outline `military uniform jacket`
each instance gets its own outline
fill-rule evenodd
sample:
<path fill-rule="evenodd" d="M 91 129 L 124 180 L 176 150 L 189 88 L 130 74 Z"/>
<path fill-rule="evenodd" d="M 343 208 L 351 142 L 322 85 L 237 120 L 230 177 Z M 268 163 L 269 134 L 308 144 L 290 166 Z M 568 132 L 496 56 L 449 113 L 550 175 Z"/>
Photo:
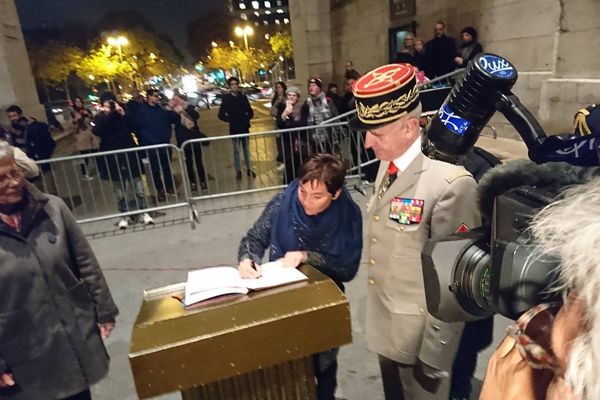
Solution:
<path fill-rule="evenodd" d="M 446 323 L 436 319 L 427 312 L 421 262 L 421 251 L 427 239 L 454 233 L 464 223 L 470 228 L 480 225 L 479 214 L 476 205 L 476 181 L 463 167 L 429 159 L 420 152 L 405 171 L 401 172 L 386 192 L 380 195 L 380 189 L 390 162 L 382 162 L 376 182 L 375 193 L 367 206 L 368 233 L 366 247 L 368 258 L 367 343 L 370 350 L 400 363 L 414 364 L 417 358 L 431 366 L 449 372 L 460 340 L 463 323 Z M 390 218 L 390 205 L 394 197 L 423 200 L 422 220 L 419 224 L 404 225 Z"/>

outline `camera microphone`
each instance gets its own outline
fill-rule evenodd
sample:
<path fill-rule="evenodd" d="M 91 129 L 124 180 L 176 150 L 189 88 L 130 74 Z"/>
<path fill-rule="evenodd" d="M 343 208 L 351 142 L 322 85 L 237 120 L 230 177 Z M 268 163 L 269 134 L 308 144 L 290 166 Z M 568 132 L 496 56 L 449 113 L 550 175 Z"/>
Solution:
<path fill-rule="evenodd" d="M 503 94 L 509 94 L 518 77 L 516 68 L 507 60 L 499 56 L 488 53 L 483 53 L 478 55 L 468 64 L 465 75 L 462 80 L 455 85 L 439 110 L 429 123 L 423 134 L 423 140 L 422 151 L 427 157 L 449 162 L 456 163 L 458 158 L 468 152 L 479 138 L 480 133 L 497 109 L 497 103 Z"/>

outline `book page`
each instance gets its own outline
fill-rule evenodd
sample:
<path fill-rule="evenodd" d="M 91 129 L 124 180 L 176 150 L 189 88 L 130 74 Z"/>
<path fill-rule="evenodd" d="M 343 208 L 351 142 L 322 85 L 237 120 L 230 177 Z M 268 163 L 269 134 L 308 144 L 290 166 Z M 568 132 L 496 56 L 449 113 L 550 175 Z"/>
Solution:
<path fill-rule="evenodd" d="M 185 290 L 185 298 L 184 302 L 186 306 L 214 297 L 230 293 L 247 293 L 248 291 L 236 267 L 222 266 L 218 267 L 205 268 L 198 270 L 188 272 L 188 279 Z"/>
<path fill-rule="evenodd" d="M 242 279 L 244 285 L 251 290 L 259 290 L 291 283 L 309 279 L 305 275 L 296 268 L 291 268 L 285 267 L 278 261 L 274 262 L 270 262 L 262 265 L 261 277 L 254 279 Z"/>

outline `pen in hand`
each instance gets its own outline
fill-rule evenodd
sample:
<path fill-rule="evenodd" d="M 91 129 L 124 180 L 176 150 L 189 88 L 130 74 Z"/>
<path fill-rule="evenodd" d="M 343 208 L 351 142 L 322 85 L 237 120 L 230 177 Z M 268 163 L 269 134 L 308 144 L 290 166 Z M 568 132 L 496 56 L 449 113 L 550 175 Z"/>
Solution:
<path fill-rule="evenodd" d="M 258 272 L 258 270 L 256 264 L 250 251 L 249 243 L 247 242 L 246 241 L 246 245 L 248 253 L 248 257 L 250 258 L 251 266 L 254 270 Z M 259 278 L 261 277 L 260 272 L 259 275 L 255 278 Z"/>

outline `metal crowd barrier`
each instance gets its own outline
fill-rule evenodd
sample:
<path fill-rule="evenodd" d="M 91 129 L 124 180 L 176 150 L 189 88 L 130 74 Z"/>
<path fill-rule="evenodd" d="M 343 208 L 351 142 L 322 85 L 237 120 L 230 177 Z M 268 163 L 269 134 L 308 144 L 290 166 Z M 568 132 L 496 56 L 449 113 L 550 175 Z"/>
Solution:
<path fill-rule="evenodd" d="M 121 150 L 55 158 L 37 162 L 42 172 L 34 184 L 45 192 L 59 196 L 66 202 L 79 223 L 84 223 L 116 218 L 138 217 L 145 212 L 150 214 L 165 210 L 187 206 L 190 191 L 179 150 L 176 146 L 168 144 L 139 147 Z"/>
<path fill-rule="evenodd" d="M 142 223 L 142 214 L 147 213 L 152 217 L 176 208 L 187 210 L 186 216 L 194 227 L 201 214 L 218 212 L 223 210 L 262 205 L 270 200 L 274 193 L 297 177 L 301 163 L 314 152 L 328 152 L 337 154 L 351 172 L 360 169 L 364 144 L 361 134 L 350 130 L 345 122 L 331 124 L 262 132 L 204 138 L 186 141 L 180 148 L 167 144 L 56 158 L 37 162 L 43 173 L 34 183 L 43 191 L 59 196 L 67 203 L 79 223 L 85 223 L 125 218 Z M 233 149 L 237 150 L 237 162 Z"/>

